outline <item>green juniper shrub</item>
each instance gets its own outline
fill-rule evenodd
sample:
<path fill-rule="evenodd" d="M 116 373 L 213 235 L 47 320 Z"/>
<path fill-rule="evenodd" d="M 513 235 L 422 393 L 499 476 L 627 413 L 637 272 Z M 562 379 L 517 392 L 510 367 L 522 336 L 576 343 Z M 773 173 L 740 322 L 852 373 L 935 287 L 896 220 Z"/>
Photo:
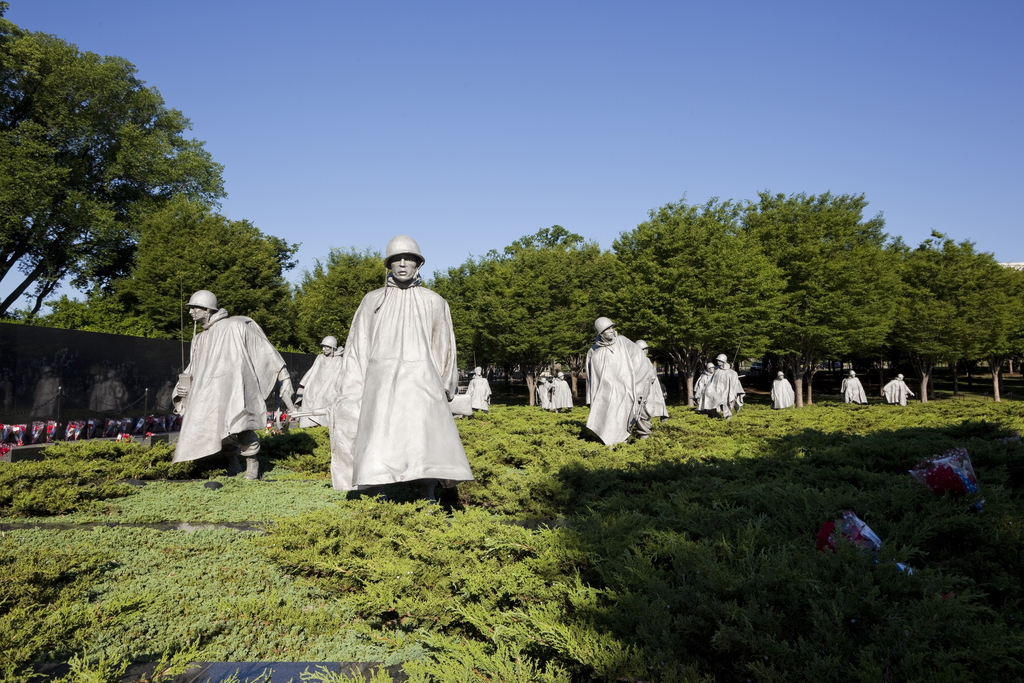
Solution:
<path fill-rule="evenodd" d="M 280 467 L 304 475 L 308 478 L 320 479 L 329 477 L 330 459 L 331 461 L 329 434 L 326 427 L 305 428 L 279 434 L 261 435 L 261 454 L 271 460 L 275 467 Z"/>
<path fill-rule="evenodd" d="M 273 482 L 230 481 L 213 493 L 189 483 L 157 482 L 117 505 L 166 519 L 268 519 L 276 508 L 279 518 L 261 535 L 220 530 L 189 534 L 132 529 L 16 532 L 23 547 L 81 544 L 83 533 L 119 563 L 101 567 L 84 604 L 118 606 L 129 620 L 112 619 L 82 655 L 96 666 L 126 657 L 146 661 L 200 639 L 212 658 L 333 660 L 339 658 L 403 665 L 411 681 L 732 681 L 1019 680 L 1024 657 L 1022 603 L 1024 446 L 999 440 L 1024 426 L 1020 404 L 938 402 L 923 406 L 848 406 L 832 403 L 780 412 L 749 404 L 728 423 L 680 409 L 647 440 L 608 448 L 583 436 L 586 408 L 557 416 L 534 408 L 501 406 L 457 423 L 476 479 L 447 491 L 446 505 L 395 502 L 412 496 L 399 488 L 389 504 L 334 492 L 323 482 L 289 481 L 327 472 L 328 438 L 323 428 L 263 437 L 265 463 Z M 937 496 L 906 474 L 918 461 L 955 445 L 969 449 L 982 489 L 975 496 Z M 851 508 L 883 538 L 876 558 L 841 542 L 836 553 L 815 550 L 817 530 Z M 118 457 L 97 455 L 87 463 L 70 454 L 57 460 L 76 472 L 91 462 L 93 481 L 108 481 Z M 84 621 L 64 632 L 72 641 L 92 627 Z M 74 653 L 49 647 L 43 657 L 68 657 Z M 913 575 L 897 570 L 894 560 L 914 566 Z M 971 507 L 985 497 L 983 513 Z"/>
<path fill-rule="evenodd" d="M 45 449 L 45 460 L 0 464 L 0 515 L 15 517 L 41 516 L 65 514 L 88 508 L 95 502 L 132 495 L 137 490 L 121 482 L 127 479 L 185 479 L 200 476 L 215 476 L 223 472 L 223 463 L 212 458 L 191 462 L 171 463 L 174 449 L 165 444 L 158 444 L 150 448 L 134 443 L 122 443 L 106 441 L 87 441 L 54 444 Z"/>

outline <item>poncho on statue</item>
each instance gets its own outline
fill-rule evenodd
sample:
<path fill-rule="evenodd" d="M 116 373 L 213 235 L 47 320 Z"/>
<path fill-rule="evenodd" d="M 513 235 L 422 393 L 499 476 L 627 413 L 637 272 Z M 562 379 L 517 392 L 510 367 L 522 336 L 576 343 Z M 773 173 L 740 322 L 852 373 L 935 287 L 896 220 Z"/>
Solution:
<path fill-rule="evenodd" d="M 573 405 L 572 395 L 572 391 L 569 385 L 563 378 L 563 373 L 559 373 L 552 381 L 551 398 L 551 409 L 556 411 L 564 409 L 572 409 Z"/>
<path fill-rule="evenodd" d="M 785 378 L 783 373 L 779 372 L 777 378 L 773 383 L 771 391 L 771 409 L 779 410 L 791 407 L 795 404 L 795 393 L 789 381 Z"/>
<path fill-rule="evenodd" d="M 698 401 L 697 410 L 711 412 L 720 410 L 726 419 L 731 418 L 732 414 L 743 406 L 743 399 L 745 392 L 739 380 L 738 374 L 724 361 L 720 361 L 720 366 L 716 368 L 704 387 Z"/>
<path fill-rule="evenodd" d="M 248 317 L 240 316 L 229 317 L 226 309 L 219 309 L 211 317 L 204 330 L 195 336 L 191 345 L 190 362 L 184 373 L 191 376 L 190 388 L 184 398 L 174 397 L 175 409 L 183 418 L 172 462 L 190 461 L 221 452 L 223 439 L 231 435 L 266 428 L 266 400 L 273 390 L 286 365 L 282 357 L 270 343 L 257 323 Z"/>
<path fill-rule="evenodd" d="M 547 378 L 541 378 L 536 385 L 536 393 L 540 407 L 545 410 L 551 410 L 551 394 L 552 386 L 547 382 Z"/>
<path fill-rule="evenodd" d="M 639 417 L 643 401 L 647 400 L 652 381 L 653 368 L 643 351 L 630 340 L 622 336 L 617 336 L 609 342 L 600 338 L 588 352 L 586 361 L 587 381 L 587 403 L 591 406 L 587 426 L 607 445 L 626 441 L 630 435 L 630 430 Z"/>
<path fill-rule="evenodd" d="M 353 318 L 346 344 L 340 397 L 329 412 L 332 460 L 331 477 L 333 488 L 343 490 L 424 479 L 471 481 L 473 477 L 448 402 L 458 391 L 455 339 L 448 304 L 441 296 L 420 286 L 418 275 L 410 287 L 402 288 L 389 273 L 386 286 L 366 294 Z"/>
<path fill-rule="evenodd" d="M 482 368 L 478 367 L 475 370 L 473 379 L 469 382 L 468 391 L 471 397 L 471 406 L 473 410 L 478 410 L 489 411 L 490 403 L 491 391 L 488 380 L 483 374 Z"/>
<path fill-rule="evenodd" d="M 661 418 L 666 419 L 670 416 L 667 411 L 667 405 L 661 383 L 658 379 L 652 362 L 651 364 L 652 381 L 647 402 L 647 411 L 651 418 Z"/>
<path fill-rule="evenodd" d="M 887 383 L 882 390 L 883 395 L 888 404 L 897 404 L 905 406 L 907 402 L 907 398 L 915 395 L 904 382 L 903 375 L 899 374 L 896 378 Z"/>
<path fill-rule="evenodd" d="M 715 367 L 713 363 L 708 363 L 705 369 L 695 382 L 693 392 L 695 405 L 699 406 L 701 404 L 703 395 L 709 382 L 714 375 Z"/>
<path fill-rule="evenodd" d="M 856 377 L 855 372 L 851 371 L 848 377 L 843 380 L 841 388 L 841 392 L 846 403 L 868 404 L 866 393 L 860 380 Z"/>
<path fill-rule="evenodd" d="M 334 355 L 329 357 L 321 354 L 317 356 L 311 368 L 298 383 L 303 387 L 302 407 L 303 411 L 314 411 L 332 406 L 339 396 L 340 390 L 340 375 L 343 355 Z M 318 415 L 300 417 L 299 426 L 304 428 L 316 426 L 324 423 L 324 418 Z"/>

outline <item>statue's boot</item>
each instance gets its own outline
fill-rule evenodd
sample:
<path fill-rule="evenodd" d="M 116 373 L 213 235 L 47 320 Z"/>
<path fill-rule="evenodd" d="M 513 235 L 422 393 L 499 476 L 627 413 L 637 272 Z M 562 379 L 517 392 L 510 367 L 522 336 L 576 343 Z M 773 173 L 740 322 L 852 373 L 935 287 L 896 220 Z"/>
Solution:
<path fill-rule="evenodd" d="M 245 478 L 249 480 L 257 480 L 259 477 L 259 461 L 257 457 L 246 457 L 246 465 Z"/>
<path fill-rule="evenodd" d="M 435 494 L 435 490 L 439 480 L 433 479 L 428 480 L 421 480 L 419 487 L 420 489 L 420 497 L 432 503 L 437 503 L 437 499 Z"/>
<path fill-rule="evenodd" d="M 228 465 L 226 473 L 226 476 L 233 477 L 240 473 L 241 469 L 237 450 L 232 452 L 228 453 Z"/>

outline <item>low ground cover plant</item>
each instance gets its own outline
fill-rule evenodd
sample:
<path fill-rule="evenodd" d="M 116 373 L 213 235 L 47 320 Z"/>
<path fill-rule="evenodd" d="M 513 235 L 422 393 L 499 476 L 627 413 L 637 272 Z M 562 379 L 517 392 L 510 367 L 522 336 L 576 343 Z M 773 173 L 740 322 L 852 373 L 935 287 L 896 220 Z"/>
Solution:
<path fill-rule="evenodd" d="M 45 556 L 35 549 L 58 546 L 91 547 L 83 573 L 38 573 L 40 586 L 67 586 L 69 599 L 115 615 L 85 650 L 86 656 L 148 660 L 198 642 L 210 659 L 402 662 L 411 680 L 597 681 L 1014 680 L 1023 675 L 1024 446 L 1003 439 L 1024 426 L 1024 409 L 1018 404 L 944 402 L 906 407 L 823 405 L 779 413 L 753 404 L 726 423 L 680 409 L 646 441 L 607 448 L 584 434 L 585 408 L 557 416 L 534 408 L 498 406 L 458 425 L 477 481 L 446 491 L 440 506 L 369 499 L 331 491 L 325 478 L 329 445 L 323 428 L 265 438 L 263 453 L 269 482 L 226 482 L 219 515 L 230 512 L 229 501 L 293 493 L 298 503 L 257 533 L 222 530 L 185 534 L 148 529 L 8 531 L 0 546 L 7 558 Z M 906 474 L 920 459 L 954 446 L 966 447 L 977 471 L 985 511 L 972 509 L 973 497 L 937 497 Z M 854 510 L 884 541 L 877 559 L 841 543 L 835 554 L 815 550 L 817 529 L 846 509 Z M 159 498 L 167 521 L 191 521 L 195 483 L 154 482 L 130 498 L 106 501 L 114 507 Z M 19 648 L 5 667 L 40 658 L 67 658 L 74 652 L 53 642 L 86 642 L 90 621 L 60 632 L 39 615 L 36 633 L 51 634 Z M 0 609 L 50 609 L 60 599 L 17 587 Z M 3 589 L 32 584 L 20 568 Z M 240 516 L 270 508 L 234 505 Z M 912 576 L 897 569 L 894 560 L 913 566 Z"/>

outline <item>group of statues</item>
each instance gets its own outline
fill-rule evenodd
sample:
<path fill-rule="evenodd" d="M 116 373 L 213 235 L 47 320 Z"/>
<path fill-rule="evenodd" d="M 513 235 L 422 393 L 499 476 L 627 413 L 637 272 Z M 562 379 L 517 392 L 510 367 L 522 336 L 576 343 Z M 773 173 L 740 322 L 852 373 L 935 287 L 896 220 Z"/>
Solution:
<path fill-rule="evenodd" d="M 413 238 L 398 235 L 387 244 L 385 286 L 365 294 L 353 318 L 343 354 L 333 338 L 324 339 L 322 355 L 303 379 L 303 417 L 328 426 L 331 440 L 331 483 L 336 490 L 373 490 L 397 482 L 416 482 L 423 497 L 435 501 L 435 487 L 474 479 L 448 404 L 458 392 L 455 340 L 448 304 L 441 296 L 423 287 L 419 272 L 425 260 Z M 290 412 L 295 412 L 292 383 L 283 359 L 253 320 L 219 309 L 214 294 L 201 289 L 187 303 L 193 319 L 204 328 L 193 340 L 190 361 L 175 389 L 175 409 L 184 416 L 174 455 L 175 462 L 197 459 L 225 451 L 229 457 L 229 475 L 240 471 L 239 455 L 246 457 L 246 478 L 257 479 L 259 474 L 257 430 L 265 425 L 265 400 L 279 383 L 281 397 Z M 326 383 L 316 381 L 319 376 L 334 378 Z"/>
<path fill-rule="evenodd" d="M 608 317 L 600 317 L 595 321 L 596 341 L 588 352 L 586 360 L 587 388 L 586 402 L 590 405 L 587 427 L 604 443 L 608 445 L 628 441 L 635 426 L 637 436 L 643 440 L 650 436 L 653 417 L 667 419 L 668 415 L 663 394 L 654 366 L 647 356 L 647 344 L 641 340 L 634 342 L 618 334 L 613 322 Z"/>
<path fill-rule="evenodd" d="M 729 420 L 743 405 L 745 392 L 740 382 L 740 377 L 737 372 L 733 370 L 726 354 L 718 354 L 715 363 L 708 363 L 704 373 L 696 381 L 694 387 L 694 396 L 698 412 L 714 415 L 720 414 L 724 419 Z"/>
<path fill-rule="evenodd" d="M 226 452 L 231 476 L 241 471 L 240 457 L 246 458 L 245 477 L 255 480 L 259 475 L 257 430 L 264 427 L 266 400 L 276 386 L 288 411 L 299 417 L 301 427 L 327 425 L 331 435 L 331 485 L 338 490 L 375 490 L 392 483 L 416 482 L 424 499 L 435 500 L 435 486 L 474 480 L 453 417 L 490 409 L 491 390 L 481 367 L 476 367 L 466 394 L 459 394 L 455 339 L 448 304 L 441 296 L 423 287 L 419 272 L 425 261 L 416 242 L 408 236 L 397 236 L 387 244 L 385 286 L 365 294 L 353 318 L 345 347 L 333 336 L 323 338 L 320 354 L 295 391 L 284 361 L 252 318 L 229 315 L 209 290 L 195 291 L 188 303 L 190 315 L 204 330 L 193 338 L 190 361 L 173 389 L 173 407 L 183 418 L 173 461 L 186 461 Z M 634 342 L 618 334 L 611 319 L 602 316 L 595 321 L 596 340 L 586 356 L 588 427 L 607 446 L 627 441 L 635 430 L 640 440 L 650 437 L 653 418 L 668 419 L 665 395 L 643 339 Z M 743 406 L 745 391 L 724 353 L 710 363 L 695 385 L 698 411 L 729 418 Z M 561 371 L 549 382 L 543 377 L 536 388 L 541 408 L 556 412 L 573 408 L 572 393 Z M 794 392 L 781 371 L 772 389 L 772 408 L 780 409 L 793 405 Z M 867 403 L 863 387 L 852 371 L 842 387 L 847 402 Z M 900 376 L 883 389 L 888 401 L 904 403 L 911 393 Z M 303 406 L 296 414 L 295 393 Z"/>
<path fill-rule="evenodd" d="M 795 394 L 791 384 L 785 377 L 784 373 L 780 371 L 772 385 L 771 396 L 771 408 L 778 410 L 788 408 L 793 406 L 795 402 Z M 862 384 L 855 371 L 850 370 L 848 376 L 843 379 L 840 390 L 845 403 L 864 404 L 868 403 L 867 395 Z M 900 374 L 882 387 L 882 393 L 887 403 L 892 404 L 906 405 L 908 396 L 915 396 L 904 381 L 904 374 Z"/>
<path fill-rule="evenodd" d="M 536 387 L 536 392 L 538 403 L 542 409 L 554 412 L 568 411 L 573 408 L 572 391 L 562 372 L 558 372 L 549 382 L 547 377 L 541 377 Z"/>

